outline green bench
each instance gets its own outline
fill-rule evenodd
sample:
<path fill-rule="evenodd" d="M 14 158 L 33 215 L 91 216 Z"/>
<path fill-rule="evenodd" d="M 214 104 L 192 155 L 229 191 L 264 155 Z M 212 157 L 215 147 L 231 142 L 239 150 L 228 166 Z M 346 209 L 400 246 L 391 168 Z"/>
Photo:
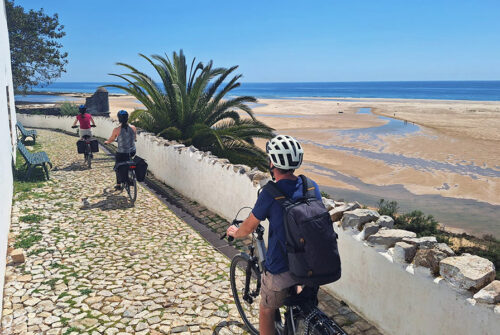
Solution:
<path fill-rule="evenodd" d="M 33 142 L 36 142 L 37 131 L 35 130 L 26 130 L 22 124 L 18 121 L 16 122 L 16 126 L 19 130 L 21 134 L 21 142 L 23 142 L 24 143 L 27 137 L 31 137 L 33 140 Z"/>
<path fill-rule="evenodd" d="M 32 171 L 36 166 L 42 166 L 48 181 L 49 177 L 49 174 L 47 166 L 48 164 L 52 169 L 52 164 L 46 152 L 37 152 L 33 153 L 29 151 L 21 141 L 17 141 L 17 147 L 19 151 L 25 160 L 26 172 L 26 179 L 29 179 Z"/>

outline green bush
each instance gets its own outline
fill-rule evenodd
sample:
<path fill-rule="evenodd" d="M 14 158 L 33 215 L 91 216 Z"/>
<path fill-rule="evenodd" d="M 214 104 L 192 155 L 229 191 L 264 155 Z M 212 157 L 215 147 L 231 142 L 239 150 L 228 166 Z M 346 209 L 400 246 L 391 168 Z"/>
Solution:
<path fill-rule="evenodd" d="M 396 201 L 385 201 L 384 199 L 380 199 L 378 205 L 378 211 L 380 215 L 387 215 L 393 217 L 394 217 L 397 212 L 399 209 L 398 205 Z"/>
<path fill-rule="evenodd" d="M 321 196 L 325 198 L 330 199 L 331 198 L 329 194 L 323 191 L 321 191 Z"/>
<path fill-rule="evenodd" d="M 438 232 L 438 223 L 431 214 L 426 216 L 419 210 L 415 210 L 411 212 L 403 214 L 395 218 L 395 224 L 396 228 L 407 230 L 411 231 L 416 233 L 418 237 L 436 235 Z"/>
<path fill-rule="evenodd" d="M 74 103 L 68 102 L 63 102 L 60 107 L 60 111 L 61 115 L 68 116 L 74 116 L 78 115 L 79 111 L 79 110 L 78 106 Z"/>

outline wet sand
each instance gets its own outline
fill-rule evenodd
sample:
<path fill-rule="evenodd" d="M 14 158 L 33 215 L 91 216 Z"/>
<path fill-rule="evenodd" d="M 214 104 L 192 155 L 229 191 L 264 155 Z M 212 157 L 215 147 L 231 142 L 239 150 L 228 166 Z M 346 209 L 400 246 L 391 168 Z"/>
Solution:
<path fill-rule="evenodd" d="M 403 211 L 419 209 L 428 214 L 433 214 L 446 226 L 457 227 L 478 235 L 489 232 L 500 238 L 500 148 L 500 102 L 386 99 L 307 99 L 259 99 L 259 104 L 253 107 L 256 117 L 281 133 L 289 134 L 302 141 L 305 149 L 304 166 L 299 172 L 307 173 L 334 197 L 361 201 L 373 206 L 381 198 L 400 201 Z M 141 106 L 133 96 L 111 96 L 110 101 L 111 117 L 120 109 L 132 111 Z M 264 149 L 264 141 L 258 140 L 257 145 Z"/>
<path fill-rule="evenodd" d="M 352 200 L 365 199 L 372 205 L 380 198 L 403 201 L 405 210 L 419 209 L 428 214 L 433 214 L 445 225 L 459 227 L 476 234 L 491 233 L 500 237 L 500 152 L 500 102 L 488 102 L 382 99 L 322 99 L 298 100 L 262 99 L 258 102 L 265 105 L 254 108 L 257 118 L 274 128 L 279 132 L 291 135 L 304 142 L 305 164 L 301 172 L 307 172 L 336 197 L 348 197 Z M 258 141 L 259 146 L 264 147 L 264 141 Z M 413 195 L 415 207 L 411 208 Z"/>

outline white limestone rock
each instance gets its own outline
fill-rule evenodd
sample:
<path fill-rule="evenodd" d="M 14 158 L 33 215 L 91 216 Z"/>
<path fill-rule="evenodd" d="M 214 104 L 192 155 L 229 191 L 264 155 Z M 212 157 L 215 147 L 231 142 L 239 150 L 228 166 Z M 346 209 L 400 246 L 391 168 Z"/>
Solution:
<path fill-rule="evenodd" d="M 405 262 L 407 263 L 411 263 L 415 255 L 417 250 L 416 246 L 405 242 L 397 242 L 394 247 L 393 252 L 393 256 L 395 260 L 401 263 Z"/>
<path fill-rule="evenodd" d="M 331 217 L 333 222 L 339 221 L 342 217 L 345 212 L 355 210 L 360 208 L 361 207 L 359 203 L 355 202 L 354 203 L 350 203 L 346 204 L 338 205 L 333 209 L 329 211 L 329 213 Z"/>
<path fill-rule="evenodd" d="M 391 229 L 393 228 L 394 224 L 394 219 L 391 217 L 387 215 L 381 215 L 379 219 L 375 222 L 381 227 L 385 227 Z"/>
<path fill-rule="evenodd" d="M 335 204 L 334 200 L 323 197 L 322 196 L 322 200 L 325 207 L 327 211 L 334 209 L 335 205 Z"/>
<path fill-rule="evenodd" d="M 430 248 L 434 247 L 437 243 L 437 241 L 436 237 L 432 236 L 425 236 L 427 237 L 413 238 L 407 238 L 403 239 L 404 242 L 415 245 L 419 248 Z"/>
<path fill-rule="evenodd" d="M 356 210 L 345 211 L 342 220 L 342 226 L 345 230 L 345 228 L 354 227 L 360 230 L 364 224 L 371 221 L 378 220 L 380 216 L 379 213 L 373 210 L 365 209 L 354 209 Z"/>
<path fill-rule="evenodd" d="M 494 280 L 474 295 L 473 298 L 480 302 L 492 304 L 500 303 L 500 280 Z"/>
<path fill-rule="evenodd" d="M 374 244 L 384 245 L 389 248 L 394 246 L 398 242 L 402 241 L 406 237 L 416 237 L 416 233 L 408 231 L 399 229 L 389 229 L 381 228 L 377 233 L 372 235 L 368 237 L 367 241 Z"/>
<path fill-rule="evenodd" d="M 426 267 L 430 269 L 432 274 L 437 275 L 439 272 L 439 267 L 440 261 L 446 258 L 447 254 L 436 249 L 422 248 L 424 249 L 418 249 L 414 258 L 413 263 L 417 266 Z"/>
<path fill-rule="evenodd" d="M 364 239 L 366 239 L 370 236 L 376 233 L 380 230 L 380 226 L 374 222 L 370 222 L 366 224 L 365 224 L 363 229 L 363 233 Z"/>
<path fill-rule="evenodd" d="M 434 248 L 443 252 L 449 256 L 454 256 L 455 254 L 453 250 L 445 243 L 439 243 L 435 245 Z"/>
<path fill-rule="evenodd" d="M 495 269 L 492 262 L 484 258 L 478 256 L 467 254 L 460 256 L 450 257 L 443 259 L 440 263 L 440 275 L 448 281 L 452 285 L 459 288 L 467 290 L 472 288 L 475 289 L 480 289 L 495 279 Z"/>
<path fill-rule="evenodd" d="M 11 252 L 11 257 L 14 263 L 24 263 L 25 261 L 25 259 L 24 250 L 20 248 L 18 249 L 16 249 Z"/>

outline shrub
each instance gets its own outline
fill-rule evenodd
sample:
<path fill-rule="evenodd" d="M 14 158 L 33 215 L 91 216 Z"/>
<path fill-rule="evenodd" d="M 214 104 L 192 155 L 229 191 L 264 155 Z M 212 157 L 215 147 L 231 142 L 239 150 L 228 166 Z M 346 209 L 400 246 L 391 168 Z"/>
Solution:
<path fill-rule="evenodd" d="M 329 194 L 323 191 L 321 191 L 321 196 L 325 198 L 330 199 L 331 198 Z"/>
<path fill-rule="evenodd" d="M 60 107 L 60 111 L 61 115 L 70 116 L 74 116 L 78 115 L 79 111 L 79 110 L 78 106 L 74 103 L 68 102 L 63 102 Z"/>
<path fill-rule="evenodd" d="M 385 201 L 384 199 L 380 199 L 378 205 L 378 212 L 382 215 L 387 215 L 393 217 L 394 217 L 397 212 L 399 209 L 398 205 L 396 201 Z"/>
<path fill-rule="evenodd" d="M 431 214 L 426 216 L 419 210 L 415 210 L 409 213 L 406 213 L 395 218 L 395 226 L 398 228 L 411 231 L 416 233 L 418 237 L 425 236 L 436 235 L 438 232 L 438 223 Z"/>

